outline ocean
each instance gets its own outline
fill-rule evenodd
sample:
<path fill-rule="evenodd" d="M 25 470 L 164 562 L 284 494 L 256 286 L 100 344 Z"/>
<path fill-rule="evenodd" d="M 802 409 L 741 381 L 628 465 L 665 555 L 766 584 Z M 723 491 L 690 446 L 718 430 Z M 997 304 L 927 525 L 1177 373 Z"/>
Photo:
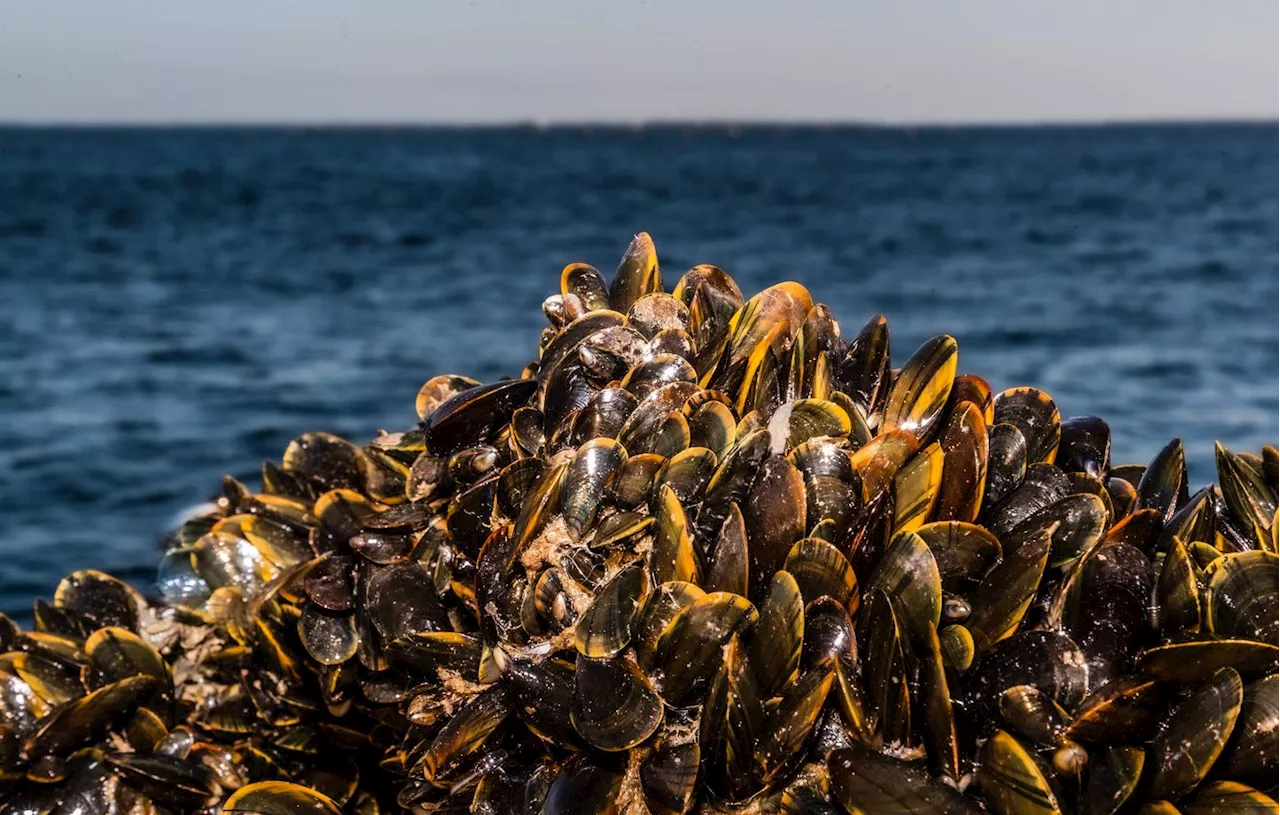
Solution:
<path fill-rule="evenodd" d="M 1277 438 L 1277 125 L 1263 124 L 992 128 L 732 127 L 429 129 L 0 129 L 0 610 L 28 621 L 32 596 L 50 597 L 60 575 L 80 567 L 106 569 L 150 589 L 161 534 L 179 512 L 213 494 L 224 471 L 249 480 L 297 434 L 322 428 L 364 442 L 380 428 L 410 428 L 417 387 L 435 373 L 456 372 L 487 380 L 518 372 L 536 353 L 543 298 L 556 291 L 563 264 L 585 260 L 610 275 L 632 234 L 653 234 L 668 287 L 691 265 L 711 262 L 728 270 L 748 294 L 784 278 L 800 281 L 834 310 L 848 336 L 877 310 L 888 316 L 898 363 L 931 334 L 949 332 L 960 341 L 960 370 L 984 375 L 997 389 L 1031 383 L 1052 393 L 1064 415 L 1097 414 L 1111 422 L 1115 462 L 1147 462 L 1171 437 L 1183 438 L 1196 484 L 1213 478 L 1213 440 L 1252 450 Z"/>

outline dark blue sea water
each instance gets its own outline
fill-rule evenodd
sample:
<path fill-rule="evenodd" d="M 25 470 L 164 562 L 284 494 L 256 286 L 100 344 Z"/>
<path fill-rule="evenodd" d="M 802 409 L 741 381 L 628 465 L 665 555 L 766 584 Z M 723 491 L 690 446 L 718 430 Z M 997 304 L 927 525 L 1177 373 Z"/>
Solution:
<path fill-rule="evenodd" d="M 668 285 L 695 262 L 720 264 L 750 292 L 781 279 L 798 279 L 833 308 L 850 334 L 875 310 L 887 313 L 899 362 L 925 337 L 944 330 L 960 339 L 960 369 L 984 375 L 997 388 L 1031 383 L 1051 391 L 1065 414 L 1096 413 L 1112 422 L 1116 461 L 1147 461 L 1171 436 L 1185 439 L 1196 481 L 1212 478 L 1212 441 L 1254 448 L 1277 437 L 1277 126 L 954 129 L 343 130 L 0 130 L 0 610 L 26 617 L 32 595 L 49 596 L 61 574 L 76 567 L 110 568 L 145 587 L 152 578 L 159 534 L 176 512 L 210 495 L 224 471 L 248 478 L 300 431 L 326 428 L 364 441 L 380 427 L 409 427 L 417 387 L 432 374 L 457 371 L 488 380 L 518 371 L 536 352 L 543 297 L 555 291 L 563 264 L 582 259 L 610 272 L 633 232 L 654 234 Z"/>

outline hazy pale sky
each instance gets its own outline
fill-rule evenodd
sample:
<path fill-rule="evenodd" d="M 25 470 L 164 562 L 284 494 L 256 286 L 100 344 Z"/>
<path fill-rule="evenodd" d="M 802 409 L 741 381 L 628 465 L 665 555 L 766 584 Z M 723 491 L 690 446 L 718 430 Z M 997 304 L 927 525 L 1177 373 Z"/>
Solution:
<path fill-rule="evenodd" d="M 338 2 L 334 0 L 220 0 L 216 3 L 122 0 L 0 0 L 0 122 L 467 122 L 695 119 L 864 121 L 875 122 L 1039 121 L 1273 117 L 1277 116 L 1277 0 L 1183 0 L 1043 2 L 1039 0 L 876 2 L 821 0 L 764 3 L 721 0 L 603 0 Z"/>

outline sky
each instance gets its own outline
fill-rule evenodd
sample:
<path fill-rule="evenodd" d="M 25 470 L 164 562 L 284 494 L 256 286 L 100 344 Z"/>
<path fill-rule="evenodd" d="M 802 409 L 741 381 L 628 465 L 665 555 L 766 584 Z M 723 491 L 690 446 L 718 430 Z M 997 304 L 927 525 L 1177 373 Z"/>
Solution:
<path fill-rule="evenodd" d="M 1029 0 L 874 2 L 863 0 L 797 0 L 769 3 L 720 0 L 500 1 L 408 0 L 401 2 L 230 0 L 199 4 L 133 0 L 0 1 L 0 121 L 51 123 L 358 123 L 643 122 L 657 120 L 842 121 L 880 123 L 1040 122 L 1277 117 L 1277 0 L 1135 0 L 1044 2 Z"/>

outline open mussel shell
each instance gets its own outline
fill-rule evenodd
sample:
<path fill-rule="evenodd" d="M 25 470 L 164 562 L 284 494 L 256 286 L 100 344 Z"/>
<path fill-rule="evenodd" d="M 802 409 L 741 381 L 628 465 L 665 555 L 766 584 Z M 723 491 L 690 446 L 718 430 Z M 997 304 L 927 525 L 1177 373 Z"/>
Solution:
<path fill-rule="evenodd" d="M 586 742 L 598 749 L 613 752 L 629 749 L 648 738 L 663 721 L 663 703 L 648 677 L 633 663 L 625 659 L 595 659 L 580 655 L 577 661 L 571 719 L 574 727 Z"/>
<path fill-rule="evenodd" d="M 1270 530 L 1277 511 L 1277 495 L 1267 482 L 1263 472 L 1253 467 L 1241 457 L 1228 450 L 1221 444 L 1216 444 L 1216 460 L 1222 497 L 1235 520 L 1239 522 L 1250 537 L 1257 538 L 1259 530 Z"/>

